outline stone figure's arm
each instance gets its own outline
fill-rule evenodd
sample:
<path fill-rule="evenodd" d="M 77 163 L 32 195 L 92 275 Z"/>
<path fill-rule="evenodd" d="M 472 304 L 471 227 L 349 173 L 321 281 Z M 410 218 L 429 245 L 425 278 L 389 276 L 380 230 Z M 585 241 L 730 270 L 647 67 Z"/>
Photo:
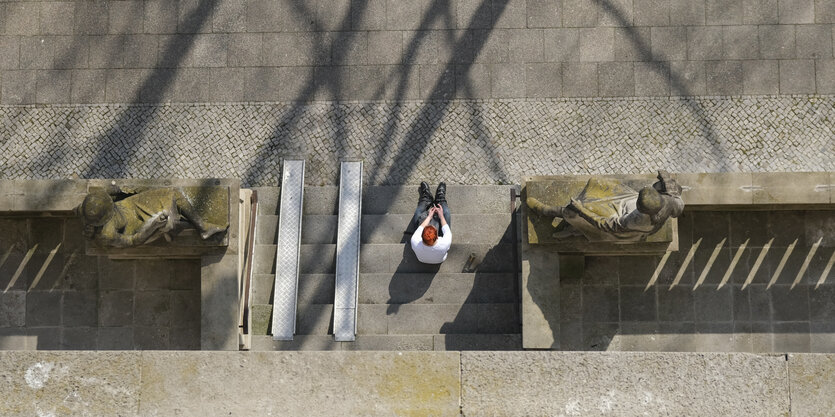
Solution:
<path fill-rule="evenodd" d="M 571 205 L 579 214 L 585 220 L 600 230 L 612 234 L 622 233 L 644 229 L 646 225 L 650 227 L 649 222 L 649 217 L 636 210 L 620 216 L 603 217 L 586 208 L 581 201 L 572 200 Z"/>
<path fill-rule="evenodd" d="M 594 226 L 602 230 L 605 230 L 606 224 L 608 219 L 597 214 L 585 207 L 581 201 L 573 199 L 572 198 L 569 206 L 573 209 L 585 220 Z"/>
<path fill-rule="evenodd" d="M 99 243 L 110 246 L 118 247 L 122 248 L 140 245 L 146 241 L 158 230 L 166 225 L 168 218 L 167 214 L 163 213 L 158 213 L 147 220 L 136 233 L 128 235 L 122 232 L 118 231 L 113 223 L 108 223 L 104 225 L 100 234 L 97 239 Z"/>
<path fill-rule="evenodd" d="M 648 224 L 649 216 L 643 214 L 636 210 L 624 215 L 610 219 L 606 221 L 603 230 L 609 233 L 621 233 L 638 230 L 645 226 L 652 226 Z"/>

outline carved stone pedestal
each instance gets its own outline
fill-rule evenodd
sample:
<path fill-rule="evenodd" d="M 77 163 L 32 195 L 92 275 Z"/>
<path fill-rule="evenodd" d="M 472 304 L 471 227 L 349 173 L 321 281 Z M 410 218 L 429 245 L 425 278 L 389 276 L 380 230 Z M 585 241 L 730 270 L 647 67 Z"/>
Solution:
<path fill-rule="evenodd" d="M 523 347 L 527 349 L 560 349 L 560 276 L 583 276 L 584 255 L 604 256 L 643 255 L 655 255 L 678 250 L 677 219 L 671 218 L 655 233 L 648 235 L 644 241 L 591 241 L 583 235 L 565 237 L 563 219 L 539 215 L 523 203 L 522 278 L 522 329 Z M 591 176 L 549 176 L 527 178 L 522 193 L 522 202 L 532 197 L 548 206 L 565 207 L 584 190 Z M 609 177 L 637 191 L 653 183 L 655 179 L 654 175 L 630 175 Z"/>

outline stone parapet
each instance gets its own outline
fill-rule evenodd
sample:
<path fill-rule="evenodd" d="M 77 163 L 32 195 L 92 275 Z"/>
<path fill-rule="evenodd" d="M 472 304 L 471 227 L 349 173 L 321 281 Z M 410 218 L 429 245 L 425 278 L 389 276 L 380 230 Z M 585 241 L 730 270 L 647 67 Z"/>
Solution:
<path fill-rule="evenodd" d="M 678 181 L 684 188 L 682 196 L 688 209 L 708 209 L 715 208 L 728 209 L 732 208 L 745 209 L 770 209 L 827 208 L 835 204 L 835 173 L 831 172 L 765 172 L 743 173 L 682 173 L 677 175 Z"/>
<path fill-rule="evenodd" d="M 0 414 L 7 416 L 52 415 L 142 416 L 157 415 L 200 416 L 241 415 L 458 415 L 460 396 L 459 353 L 391 352 L 334 353 L 242 352 L 235 353 L 205 352 L 0 352 L 0 373 L 9 378 L 0 387 Z"/>
<path fill-rule="evenodd" d="M 721 210 L 736 209 L 778 209 L 823 208 L 835 204 L 835 172 L 745 172 L 671 173 L 683 189 L 682 196 L 688 210 L 709 208 L 709 206 L 721 206 Z M 593 175 L 552 175 L 550 176 L 536 176 L 524 178 L 526 182 L 544 181 L 585 183 Z M 633 187 L 650 185 L 655 179 L 653 174 L 623 174 L 621 175 L 608 175 L 616 178 Z M 579 192 L 582 186 L 573 190 Z"/>
<path fill-rule="evenodd" d="M 731 353 L 420 352 L 36 352 L 0 351 L 0 372 L 6 382 L 0 385 L 0 414 L 11 416 L 52 415 L 144 416 L 149 415 L 455 415 L 493 415 L 512 416 L 535 415 L 824 415 L 830 412 L 835 369 L 833 355 L 818 354 L 764 355 Z"/>
<path fill-rule="evenodd" d="M 7 180 L 0 180 L 0 216 L 25 213 L 36 213 L 66 215 L 70 215 L 73 211 L 82 201 L 86 195 L 87 189 L 87 181 L 66 179 L 56 180 Z"/>

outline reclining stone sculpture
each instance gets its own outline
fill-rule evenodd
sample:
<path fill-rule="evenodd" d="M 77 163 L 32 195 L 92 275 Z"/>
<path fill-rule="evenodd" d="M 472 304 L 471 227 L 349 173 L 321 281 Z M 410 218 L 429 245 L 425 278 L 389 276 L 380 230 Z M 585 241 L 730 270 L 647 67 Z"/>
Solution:
<path fill-rule="evenodd" d="M 178 233 L 190 224 L 199 230 L 202 239 L 207 239 L 226 230 L 228 225 L 224 227 L 206 222 L 200 215 L 183 192 L 175 188 L 156 188 L 148 189 L 115 201 L 112 196 L 120 194 L 122 190 L 114 189 L 109 193 L 101 188 L 91 188 L 87 195 L 77 210 L 84 220 L 85 226 L 85 236 L 100 246 L 109 246 L 122 248 L 143 245 L 154 241 L 162 237 L 169 241 Z"/>
<path fill-rule="evenodd" d="M 659 170 L 656 183 L 637 191 L 616 180 L 596 178 L 589 179 L 583 191 L 566 206 L 549 206 L 530 196 L 526 202 L 531 210 L 543 216 L 564 219 L 555 230 L 554 238 L 564 239 L 574 236 L 583 236 L 590 241 L 629 242 L 642 241 L 662 228 L 667 219 L 680 216 L 685 205 L 681 197 L 682 189 L 667 171 Z"/>

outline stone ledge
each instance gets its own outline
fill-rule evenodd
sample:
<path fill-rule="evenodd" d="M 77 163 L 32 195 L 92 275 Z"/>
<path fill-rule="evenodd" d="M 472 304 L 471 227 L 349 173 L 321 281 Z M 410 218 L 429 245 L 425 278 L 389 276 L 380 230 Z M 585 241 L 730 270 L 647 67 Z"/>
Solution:
<path fill-rule="evenodd" d="M 190 187 L 208 185 L 228 187 L 230 196 L 237 196 L 240 188 L 240 181 L 236 179 L 211 179 L 92 179 L 88 180 L 74 179 L 42 180 L 0 180 L 0 216 L 40 215 L 51 216 L 75 216 L 75 209 L 82 203 L 89 187 L 107 187 L 114 183 L 127 191 L 138 188 L 149 187 Z M 230 227 L 221 245 L 202 242 L 193 231 L 187 230 L 182 233 L 184 239 L 192 241 L 192 244 L 182 248 L 175 254 L 171 254 L 171 246 L 160 242 L 140 248 L 118 249 L 98 249 L 88 250 L 89 254 L 131 258 L 139 256 L 198 257 L 204 253 L 213 251 L 211 246 L 225 246 L 227 241 L 233 251 L 237 250 L 236 238 L 238 222 L 230 221 Z M 230 199 L 230 211 L 233 205 L 235 199 Z M 225 251 L 225 247 L 214 251 L 221 253 Z"/>
<path fill-rule="evenodd" d="M 788 415 L 794 408 L 790 403 L 787 364 L 784 355 L 766 355 L 711 353 L 604 353 L 566 352 L 462 352 L 462 410 L 465 415 L 493 415 L 512 416 L 535 415 L 676 415 L 680 416 L 727 415 Z M 832 383 L 832 376 L 816 380 L 818 384 Z M 797 386 L 791 385 L 793 398 Z"/>
<path fill-rule="evenodd" d="M 687 208 L 701 210 L 708 206 L 720 205 L 724 211 L 730 208 L 749 209 L 794 209 L 808 207 L 822 208 L 835 205 L 835 172 L 734 172 L 700 173 L 678 173 L 672 172 L 673 176 L 684 189 L 682 196 Z M 534 176 L 525 178 L 525 182 L 546 180 L 559 181 L 587 181 L 592 175 L 561 175 L 557 176 Z M 656 179 L 652 174 L 609 175 L 604 176 L 622 178 L 628 185 L 637 184 L 647 185 Z"/>
<path fill-rule="evenodd" d="M 4 375 L 4 383 L 0 385 L 0 416 L 57 415 L 117 415 L 128 416 L 173 415 L 191 416 L 222 415 L 458 415 L 460 394 L 459 357 L 457 352 L 185 352 L 36 352 L 0 351 L 0 375 Z"/>
<path fill-rule="evenodd" d="M 0 215 L 8 215 L 40 213 L 58 215 L 73 215 L 73 211 L 85 198 L 88 180 L 78 180 L 62 179 L 60 180 L 0 180 Z"/>
<path fill-rule="evenodd" d="M 682 196 L 688 209 L 705 209 L 701 206 L 733 206 L 721 208 L 758 209 L 777 209 L 822 208 L 835 204 L 835 174 L 828 172 L 763 172 L 759 173 L 682 173 L 676 175 L 678 182 L 685 188 Z"/>
<path fill-rule="evenodd" d="M 472 415 L 714 415 L 827 415 L 832 408 L 835 383 L 835 354 L 760 355 L 741 353 L 541 352 L 126 352 L 87 352 L 5 351 L 0 352 L 0 371 L 6 383 L 0 385 L 0 414 L 12 416 L 45 415 L 184 415 L 438 415 Z"/>

